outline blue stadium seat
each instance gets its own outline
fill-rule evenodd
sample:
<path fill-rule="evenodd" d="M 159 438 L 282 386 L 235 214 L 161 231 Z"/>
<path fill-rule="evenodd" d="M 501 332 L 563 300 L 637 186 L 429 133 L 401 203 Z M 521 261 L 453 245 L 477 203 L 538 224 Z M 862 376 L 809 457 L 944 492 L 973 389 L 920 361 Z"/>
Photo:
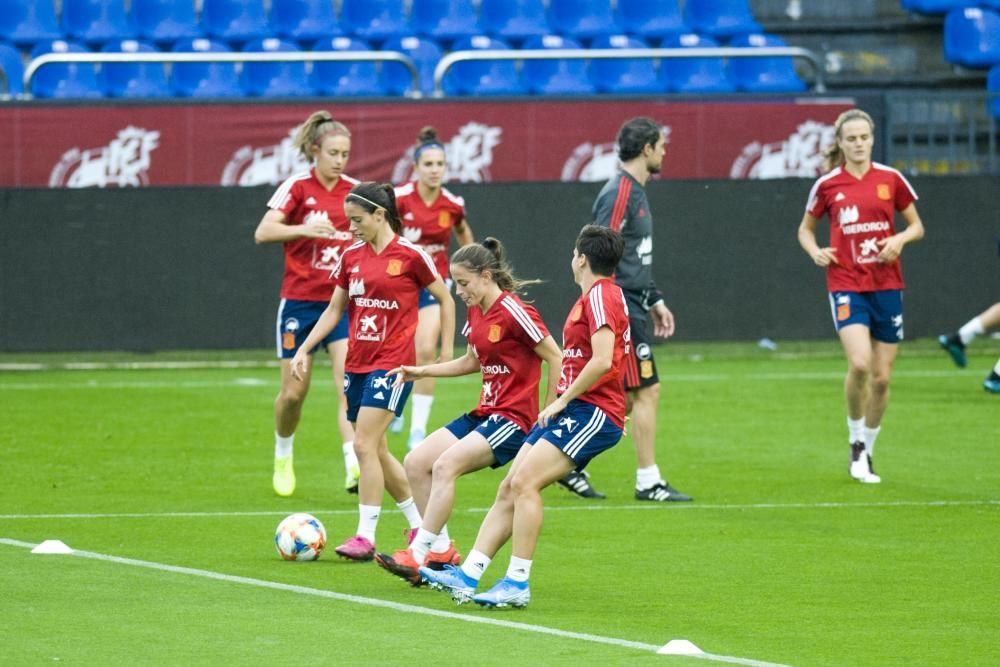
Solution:
<path fill-rule="evenodd" d="M 332 0 L 271 0 L 270 25 L 277 36 L 302 42 L 309 42 L 344 35 L 333 10 Z"/>
<path fill-rule="evenodd" d="M 201 20 L 202 29 L 208 37 L 234 44 L 243 43 L 271 36 L 262 0 L 203 0 Z"/>
<path fill-rule="evenodd" d="M 653 59 L 626 59 L 616 60 L 592 59 L 590 66 L 590 77 L 598 92 L 614 94 L 633 94 L 662 92 L 662 88 L 657 78 L 657 73 Z M 590 47 L 603 49 L 616 48 L 647 48 L 647 44 L 637 38 L 626 35 L 614 35 L 595 39 Z"/>
<path fill-rule="evenodd" d="M 518 43 L 531 37 L 542 36 L 552 32 L 548 25 L 548 21 L 543 0 L 481 0 L 478 32 L 499 38 L 508 42 Z"/>
<path fill-rule="evenodd" d="M 257 97 L 288 97 L 311 96 L 315 94 L 308 82 L 307 66 L 304 60 L 300 62 L 268 62 L 244 63 L 241 78 L 241 84 L 246 95 Z M 300 48 L 293 42 L 276 38 L 266 38 L 251 42 L 244 46 L 243 52 L 301 52 Z"/>
<path fill-rule="evenodd" d="M 987 8 L 977 7 L 970 7 L 949 12 L 945 17 L 944 28 L 944 59 L 951 63 L 971 67 L 987 67 L 1000 62 L 1000 13 Z"/>
<path fill-rule="evenodd" d="M 592 95 L 596 90 L 588 75 L 588 60 L 572 59 L 558 60 L 524 60 L 522 71 L 522 81 L 531 94 L 542 95 Z M 573 40 L 555 35 L 548 35 L 527 40 L 524 45 L 524 49 L 547 49 L 556 50 L 581 48 L 579 44 Z"/>
<path fill-rule="evenodd" d="M 443 85 L 445 93 L 449 95 L 476 95 L 480 96 L 499 95 L 523 95 L 525 91 L 517 72 L 515 61 L 505 60 L 459 62 L 452 66 L 445 75 Z M 475 35 L 458 40 L 453 46 L 453 51 L 468 50 L 509 50 L 510 46 L 501 40 L 481 35 Z"/>
<path fill-rule="evenodd" d="M 194 11 L 194 4 L 185 0 L 132 0 L 131 17 L 139 37 L 159 44 L 174 43 L 180 40 L 190 40 L 203 36 Z"/>
<path fill-rule="evenodd" d="M 101 98 L 102 94 L 97 82 L 96 68 L 94 64 L 86 63 L 57 63 L 44 66 L 37 71 L 31 80 L 31 95 L 41 98 Z M 60 40 L 39 42 L 31 52 L 32 59 L 50 53 L 90 53 L 89 49 L 77 43 Z"/>
<path fill-rule="evenodd" d="M 418 89 L 426 96 L 433 93 L 433 76 L 435 67 L 442 57 L 442 51 L 435 41 L 415 36 L 390 39 L 382 47 L 382 51 L 399 51 L 409 56 L 417 67 L 419 75 Z M 387 95 L 402 95 L 411 88 L 411 76 L 407 68 L 398 63 L 383 62 L 381 72 L 381 83 Z"/>
<path fill-rule="evenodd" d="M 385 94 L 379 82 L 376 63 L 371 61 L 314 62 L 310 82 L 311 86 L 318 94 L 342 97 L 351 96 L 355 97 L 374 96 L 381 96 Z M 362 41 L 347 37 L 338 37 L 328 40 L 324 40 L 313 45 L 312 51 L 371 51 L 370 47 Z"/>
<path fill-rule="evenodd" d="M 172 68 L 171 84 L 175 95 L 182 97 L 210 98 L 215 97 L 243 97 L 243 92 L 240 86 L 234 63 L 207 63 L 175 63 Z M 202 53 L 227 52 L 232 50 L 224 43 L 203 38 L 181 41 L 172 50 L 176 52 L 198 52 Z"/>
<path fill-rule="evenodd" d="M 124 3 L 120 0 L 62 0 L 62 15 L 63 27 L 70 38 L 93 44 L 135 38 L 135 32 L 125 13 Z"/>
<path fill-rule="evenodd" d="M 612 13 L 610 3 L 606 0 L 549 0 L 549 23 L 552 30 L 556 33 L 573 39 L 584 40 L 589 40 L 599 36 L 622 33 L 622 29 L 616 18 Z"/>
<path fill-rule="evenodd" d="M 901 0 L 901 7 L 909 11 L 924 14 L 943 14 L 955 9 L 962 8 L 976 4 L 975 0 Z"/>
<path fill-rule="evenodd" d="M 40 42 L 58 40 L 64 36 L 56 20 L 53 0 L 0 0 L 0 39 L 21 47 L 29 47 Z"/>
<path fill-rule="evenodd" d="M 0 66 L 3 70 L 7 81 L 7 93 L 11 96 L 19 96 L 23 91 L 23 60 L 20 50 L 8 44 L 0 43 Z"/>
<path fill-rule="evenodd" d="M 749 92 L 800 92 L 806 90 L 806 84 L 797 76 L 791 57 L 761 57 L 759 58 L 733 58 L 729 60 L 729 76 L 737 90 Z M 760 33 L 739 36 L 730 41 L 729 46 L 738 48 L 781 47 L 787 46 L 786 42 L 777 36 Z"/>
<path fill-rule="evenodd" d="M 625 32 L 647 41 L 655 40 L 658 42 L 668 36 L 686 33 L 690 30 L 683 20 L 679 9 L 678 0 L 618 0 L 618 10 L 620 14 L 622 26 Z"/>
<path fill-rule="evenodd" d="M 741 34 L 761 32 L 762 28 L 754 19 L 748 4 L 748 0 L 686 0 L 684 11 L 685 21 L 692 31 L 720 40 L 729 38 Z"/>
<path fill-rule="evenodd" d="M 987 77 L 987 91 L 990 96 L 988 104 L 991 112 L 995 119 L 1000 120 L 1000 65 L 996 65 L 989 70 Z"/>
<path fill-rule="evenodd" d="M 411 34 L 404 8 L 403 0 L 348 0 L 341 5 L 341 26 L 345 33 L 370 42 L 381 42 L 391 38 L 405 36 Z"/>
<path fill-rule="evenodd" d="M 711 93 L 732 92 L 735 88 L 726 76 L 723 58 L 714 57 L 698 58 L 665 58 L 661 60 L 660 79 L 664 88 L 670 92 L 687 93 Z M 701 36 L 694 33 L 669 37 L 664 41 L 663 48 L 708 48 L 717 47 L 718 43 L 710 37 Z"/>
<path fill-rule="evenodd" d="M 448 44 L 461 37 L 477 33 L 477 12 L 472 0 L 412 0 L 410 23 L 411 30 L 417 34 L 432 38 L 441 43 Z"/>
<path fill-rule="evenodd" d="M 100 75 L 101 88 L 106 96 L 116 98 L 149 98 L 170 96 L 164 63 L 104 63 L 101 68 Z M 101 51 L 108 53 L 155 53 L 159 50 L 147 43 L 134 40 L 120 40 L 107 43 Z"/>

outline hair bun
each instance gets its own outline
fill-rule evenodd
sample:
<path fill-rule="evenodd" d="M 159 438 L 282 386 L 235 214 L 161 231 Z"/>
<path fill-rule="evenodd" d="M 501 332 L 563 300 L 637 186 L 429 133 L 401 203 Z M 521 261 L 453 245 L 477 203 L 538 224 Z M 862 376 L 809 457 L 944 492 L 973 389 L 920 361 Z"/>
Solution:
<path fill-rule="evenodd" d="M 432 126 L 425 126 L 420 131 L 418 135 L 418 144 L 433 143 L 439 143 L 438 131 Z"/>

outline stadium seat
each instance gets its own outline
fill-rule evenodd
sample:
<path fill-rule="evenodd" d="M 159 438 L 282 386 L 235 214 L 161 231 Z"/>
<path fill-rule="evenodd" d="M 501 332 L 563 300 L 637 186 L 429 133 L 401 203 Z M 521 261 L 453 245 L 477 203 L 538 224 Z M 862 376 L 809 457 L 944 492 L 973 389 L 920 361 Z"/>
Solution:
<path fill-rule="evenodd" d="M 987 78 L 987 92 L 989 96 L 989 108 L 994 118 L 1000 121 L 1000 65 L 996 65 L 989 70 Z"/>
<path fill-rule="evenodd" d="M 442 57 L 442 51 L 435 41 L 415 36 L 389 39 L 382 47 L 382 51 L 397 51 L 408 55 L 417 67 L 419 75 L 418 87 L 423 95 L 432 95 L 434 87 L 433 75 L 435 67 Z M 398 63 L 383 62 L 381 72 L 381 82 L 385 93 L 391 95 L 404 95 L 411 87 L 411 76 L 406 67 Z"/>
<path fill-rule="evenodd" d="M 412 31 L 408 24 L 403 0 L 350 0 L 343 3 L 341 9 L 341 26 L 345 33 L 370 42 L 381 42 L 391 38 L 409 35 Z"/>
<path fill-rule="evenodd" d="M 411 30 L 420 35 L 433 38 L 440 43 L 448 44 L 461 37 L 477 33 L 477 12 L 472 0 L 412 0 L 410 23 Z"/>
<path fill-rule="evenodd" d="M 53 0 L 0 0 L 0 39 L 23 48 L 42 42 L 58 40 L 64 36 L 58 24 L 56 18 Z"/>
<path fill-rule="evenodd" d="M 127 19 L 123 2 L 119 0 L 62 0 L 62 16 L 63 26 L 68 37 L 91 44 L 108 42 L 112 40 L 123 40 L 135 37 L 133 26 Z"/>
<path fill-rule="evenodd" d="M 243 93 L 239 83 L 235 63 L 206 62 L 204 63 L 175 63 L 172 68 L 171 86 L 176 96 L 209 98 L 216 97 L 241 97 Z M 202 53 L 227 52 L 232 51 L 225 43 L 202 38 L 179 42 L 172 50 L 176 52 L 198 52 Z"/>
<path fill-rule="evenodd" d="M 23 60 L 20 50 L 7 44 L 0 43 L 0 66 L 3 70 L 7 83 L 6 93 L 11 96 L 19 96 L 23 91 Z"/>
<path fill-rule="evenodd" d="M 333 4 L 331 0 L 271 0 L 270 23 L 272 29 L 278 36 L 300 42 L 309 42 L 344 35 L 333 11 Z"/>
<path fill-rule="evenodd" d="M 201 37 L 202 33 L 197 21 L 194 9 L 194 3 L 186 0 L 132 0 L 131 17 L 139 37 L 160 44 L 172 44 L 180 40 L 189 40 Z"/>
<path fill-rule="evenodd" d="M 499 38 L 508 42 L 519 43 L 526 39 L 551 33 L 543 0 L 481 0 L 478 32 Z"/>
<path fill-rule="evenodd" d="M 596 58 L 591 61 L 590 68 L 591 81 L 599 92 L 614 94 L 632 94 L 662 92 L 653 59 L 646 58 L 613 60 Z M 595 39 L 590 47 L 597 49 L 622 48 L 647 48 L 647 44 L 637 38 L 624 35 L 614 35 Z"/>
<path fill-rule="evenodd" d="M 947 62 L 970 67 L 987 67 L 1000 62 L 1000 13 L 987 8 L 971 7 L 949 12 L 945 17 L 944 28 L 944 57 Z"/>
<path fill-rule="evenodd" d="M 738 90 L 748 92 L 800 92 L 806 90 L 806 84 L 797 76 L 791 57 L 759 57 L 757 58 L 730 58 L 729 63 L 729 78 Z M 786 42 L 777 36 L 760 33 L 739 36 L 730 41 L 729 46 L 739 48 L 782 47 L 787 46 Z"/>
<path fill-rule="evenodd" d="M 522 69 L 522 81 L 531 94 L 542 95 L 590 95 L 596 92 L 588 74 L 588 61 L 579 59 L 558 60 L 525 60 Z M 548 35 L 527 40 L 524 45 L 524 49 L 547 49 L 556 50 L 581 48 L 579 44 L 573 40 L 555 35 Z"/>
<path fill-rule="evenodd" d="M 705 58 L 665 58 L 661 60 L 660 71 L 660 80 L 663 87 L 670 92 L 691 93 L 733 92 L 734 88 L 726 75 L 723 58 L 707 57 Z M 718 43 L 713 39 L 692 33 L 669 37 L 663 43 L 664 48 L 708 48 L 717 47 Z"/>
<path fill-rule="evenodd" d="M 954 9 L 958 9 L 977 4 L 974 0 L 901 0 L 901 7 L 906 10 L 913 12 L 924 14 L 944 14 Z"/>
<path fill-rule="evenodd" d="M 314 62 L 310 82 L 311 86 L 318 94 L 342 97 L 380 96 L 386 94 L 379 82 L 376 63 L 372 61 L 346 61 L 342 62 Z M 313 45 L 312 51 L 371 51 L 370 47 L 362 41 L 346 37 L 338 37 L 328 40 L 324 40 Z"/>
<path fill-rule="evenodd" d="M 515 61 L 507 60 L 479 61 L 459 62 L 452 66 L 445 75 L 443 85 L 445 93 L 449 95 L 522 95 L 525 91 L 518 75 Z M 458 40 L 453 46 L 453 51 L 470 50 L 509 50 L 509 46 L 501 40 L 481 35 L 475 35 Z"/>
<path fill-rule="evenodd" d="M 53 63 L 38 69 L 31 81 L 31 95 L 41 98 L 101 98 L 102 94 L 97 82 L 96 67 L 90 63 Z M 51 53 L 91 53 L 88 49 L 77 43 L 59 40 L 38 43 L 31 53 L 32 59 Z"/>
<path fill-rule="evenodd" d="M 99 76 L 101 87 L 106 96 L 116 98 L 148 98 L 170 96 L 164 63 L 103 63 Z M 159 50 L 147 43 L 131 40 L 110 41 L 101 51 L 108 53 L 155 53 Z"/>
<path fill-rule="evenodd" d="M 211 38 L 233 44 L 239 44 L 271 36 L 264 9 L 263 0 L 203 0 L 201 22 L 204 33 Z"/>
<path fill-rule="evenodd" d="M 622 31 L 617 19 L 612 13 L 610 3 L 606 0 L 549 0 L 549 24 L 553 32 L 576 40 L 590 40 L 599 36 L 617 34 Z"/>
<path fill-rule="evenodd" d="M 305 61 L 298 62 L 244 62 L 241 77 L 241 84 L 246 95 L 257 97 L 287 97 L 310 96 L 316 94 L 308 82 L 308 73 Z M 261 40 L 256 40 L 244 46 L 243 52 L 301 52 L 300 48 L 293 42 L 276 38 L 268 38 Z"/>
<path fill-rule="evenodd" d="M 618 9 L 621 19 L 621 25 L 625 32 L 647 41 L 655 40 L 658 42 L 668 36 L 686 33 L 690 31 L 682 19 L 677 0 L 618 0 Z"/>
<path fill-rule="evenodd" d="M 753 18 L 747 0 L 686 0 L 684 11 L 685 21 L 692 31 L 709 36 L 717 40 L 726 39 L 741 34 L 761 32 L 762 28 Z"/>

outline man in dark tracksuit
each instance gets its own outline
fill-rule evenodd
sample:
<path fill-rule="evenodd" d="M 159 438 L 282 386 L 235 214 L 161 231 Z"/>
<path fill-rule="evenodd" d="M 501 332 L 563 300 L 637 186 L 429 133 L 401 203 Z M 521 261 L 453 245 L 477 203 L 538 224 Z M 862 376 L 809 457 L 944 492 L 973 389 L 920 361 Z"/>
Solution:
<path fill-rule="evenodd" d="M 656 415 L 660 393 L 660 387 L 652 350 L 653 336 L 668 338 L 674 332 L 674 320 L 653 280 L 652 270 L 653 248 L 653 226 L 648 199 L 643 188 L 651 174 L 660 172 L 664 155 L 665 139 L 662 126 L 649 118 L 638 117 L 627 121 L 618 132 L 618 150 L 622 168 L 602 189 L 593 206 L 594 224 L 608 226 L 622 234 L 625 241 L 625 251 L 616 271 L 615 279 L 625 296 L 629 311 L 631 334 L 631 354 L 625 361 L 624 377 L 631 414 L 630 429 L 637 451 L 636 499 L 655 501 L 689 501 L 693 499 L 673 488 L 660 474 L 655 458 Z M 590 485 L 586 473 L 574 471 L 559 481 L 560 485 L 583 497 L 605 498 Z"/>

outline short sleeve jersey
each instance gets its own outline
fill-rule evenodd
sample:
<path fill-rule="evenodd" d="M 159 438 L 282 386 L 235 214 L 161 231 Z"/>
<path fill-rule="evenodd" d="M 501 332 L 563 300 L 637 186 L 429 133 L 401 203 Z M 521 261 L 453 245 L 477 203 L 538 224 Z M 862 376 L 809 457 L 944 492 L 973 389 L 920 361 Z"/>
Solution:
<path fill-rule="evenodd" d="M 454 227 L 465 221 L 464 199 L 443 188 L 431 204 L 427 205 L 420 196 L 415 182 L 410 182 L 395 189 L 397 208 L 403 222 L 403 236 L 408 240 L 421 246 L 433 259 L 441 277 L 448 277 L 450 236 Z"/>
<path fill-rule="evenodd" d="M 541 371 L 541 360 L 533 349 L 550 334 L 536 309 L 509 292 L 503 292 L 485 313 L 478 307 L 468 308 L 468 318 L 463 331 L 480 363 L 483 383 L 479 404 L 470 414 L 482 417 L 499 414 L 513 421 L 527 434 L 537 417 L 539 410 L 539 383 Z"/>
<path fill-rule="evenodd" d="M 615 342 L 611 369 L 581 395 L 577 399 L 598 406 L 620 427 L 624 427 L 625 413 L 625 396 L 623 370 L 623 356 L 629 352 L 630 336 L 628 312 L 622 291 L 611 278 L 601 278 L 574 305 L 565 323 L 563 333 L 563 359 L 560 380 L 556 391 L 561 394 L 567 390 L 593 355 L 590 338 L 602 327 L 609 327 L 614 334 Z"/>
<path fill-rule="evenodd" d="M 346 372 L 365 373 L 375 370 L 388 370 L 404 364 L 411 365 L 415 363 L 414 337 L 418 321 L 419 292 L 438 278 L 433 262 L 420 248 L 397 235 L 380 253 L 376 253 L 370 244 L 363 242 L 355 243 L 346 250 L 332 272 L 335 285 L 345 290 L 348 295 L 347 313 L 349 320 L 348 350 L 345 365 Z"/>
<path fill-rule="evenodd" d="M 329 301 L 333 288 L 330 273 L 343 251 L 355 241 L 343 208 L 345 197 L 359 181 L 342 175 L 331 190 L 327 191 L 315 176 L 314 169 L 290 177 L 281 184 L 268 202 L 267 207 L 285 214 L 285 224 L 294 225 L 313 224 L 328 220 L 335 228 L 333 239 L 305 238 L 284 242 L 284 274 L 280 296 L 286 299 L 313 301 Z"/>
<path fill-rule="evenodd" d="M 817 219 L 828 213 L 830 221 L 830 246 L 836 249 L 837 264 L 831 263 L 827 270 L 827 286 L 829 291 L 843 291 L 866 292 L 904 288 L 904 284 L 899 260 L 887 264 L 877 261 L 881 249 L 878 242 L 895 234 L 894 219 L 896 211 L 901 211 L 917 199 L 917 195 L 903 175 L 899 171 L 878 163 L 872 163 L 871 167 L 860 180 L 839 166 L 818 179 L 811 188 L 806 211 Z"/>

